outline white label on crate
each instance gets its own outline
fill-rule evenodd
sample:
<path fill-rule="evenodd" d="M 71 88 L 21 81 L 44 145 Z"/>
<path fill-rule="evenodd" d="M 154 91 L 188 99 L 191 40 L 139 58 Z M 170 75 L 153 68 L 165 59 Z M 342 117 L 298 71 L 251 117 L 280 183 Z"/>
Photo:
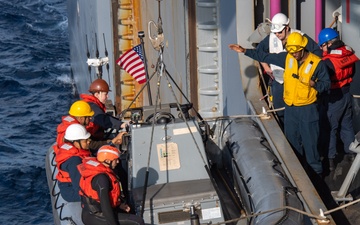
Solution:
<path fill-rule="evenodd" d="M 202 211 L 202 216 L 203 220 L 208 220 L 217 218 L 221 218 L 221 214 L 220 207 L 216 207 L 214 208 L 204 209 L 200 210 Z"/>
<path fill-rule="evenodd" d="M 162 144 L 157 144 L 157 147 L 158 159 L 160 171 L 164 171 L 171 170 L 179 169 L 181 165 L 180 164 L 180 160 L 178 146 L 176 143 L 170 142 L 166 144 L 168 145 Z"/>
<path fill-rule="evenodd" d="M 186 128 L 174 129 L 173 132 L 174 135 L 179 135 L 191 133 L 190 132 L 188 128 L 187 126 Z M 194 133 L 197 132 L 197 128 L 195 126 L 191 126 L 193 127 L 190 127 L 191 132 Z"/>

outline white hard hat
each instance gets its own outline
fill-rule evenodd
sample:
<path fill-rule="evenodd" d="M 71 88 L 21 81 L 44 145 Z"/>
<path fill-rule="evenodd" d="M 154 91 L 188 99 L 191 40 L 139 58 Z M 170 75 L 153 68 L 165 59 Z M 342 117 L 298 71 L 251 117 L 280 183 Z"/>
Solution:
<path fill-rule="evenodd" d="M 72 141 L 79 140 L 83 140 L 88 139 L 91 135 L 85 128 L 83 125 L 79 124 L 72 124 L 66 129 L 64 138 L 67 140 Z"/>
<path fill-rule="evenodd" d="M 274 15 L 271 21 L 269 19 L 269 22 L 271 22 L 271 32 L 275 33 L 278 32 L 282 31 L 285 27 L 285 26 L 289 25 L 289 18 L 285 15 L 282 13 L 278 13 Z"/>

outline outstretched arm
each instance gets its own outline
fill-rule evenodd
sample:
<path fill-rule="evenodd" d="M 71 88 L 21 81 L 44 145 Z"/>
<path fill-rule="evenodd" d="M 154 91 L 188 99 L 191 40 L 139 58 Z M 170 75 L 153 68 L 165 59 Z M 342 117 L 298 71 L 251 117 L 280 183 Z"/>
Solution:
<path fill-rule="evenodd" d="M 267 53 L 253 49 L 246 49 L 241 46 L 237 44 L 229 44 L 228 46 L 230 49 L 235 51 L 239 53 L 245 53 L 245 55 L 253 59 L 258 61 L 276 65 L 284 68 L 285 64 L 286 57 L 287 53 L 286 52 L 276 53 Z"/>

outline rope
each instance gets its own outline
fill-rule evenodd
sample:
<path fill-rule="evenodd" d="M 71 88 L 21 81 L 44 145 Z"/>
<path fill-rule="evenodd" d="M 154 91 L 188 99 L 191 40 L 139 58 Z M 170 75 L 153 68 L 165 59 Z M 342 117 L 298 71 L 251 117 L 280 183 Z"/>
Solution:
<path fill-rule="evenodd" d="M 214 121 L 228 119 L 245 118 L 254 118 L 259 117 L 264 119 L 268 119 L 270 117 L 267 114 L 271 112 L 273 112 L 280 111 L 285 109 L 285 107 L 283 107 L 281 108 L 269 110 L 265 110 L 265 108 L 263 108 L 263 113 L 255 115 L 237 115 L 229 116 L 213 117 L 209 117 L 204 119 L 204 121 Z"/>
<path fill-rule="evenodd" d="M 144 184 L 143 189 L 144 189 L 143 193 L 141 211 L 141 217 L 143 217 L 145 206 L 147 188 L 148 184 L 149 170 L 151 158 L 151 154 L 154 136 L 155 122 L 155 113 L 156 113 L 159 101 L 161 105 L 160 96 L 160 87 L 161 79 L 164 67 L 164 65 L 162 59 L 162 52 L 163 48 L 160 48 L 159 58 L 158 61 L 156 70 L 158 75 L 157 88 L 157 95 L 155 101 L 155 106 L 153 115 L 154 115 L 152 122 L 152 126 L 150 140 L 148 156 L 146 171 Z"/>
<path fill-rule="evenodd" d="M 187 120 L 186 119 L 185 115 L 184 115 L 182 110 L 180 110 L 181 115 L 184 120 L 189 131 L 193 140 L 197 150 L 204 164 L 204 165 L 208 165 L 207 164 L 202 154 L 201 153 L 200 148 L 197 142 L 191 129 Z M 172 93 L 177 105 L 178 109 L 182 109 L 181 108 L 178 98 L 177 98 L 170 82 L 168 76 L 165 76 L 165 77 L 167 81 L 168 86 Z"/>
<path fill-rule="evenodd" d="M 325 211 L 323 214 L 324 216 L 321 215 L 316 215 L 297 209 L 289 206 L 281 207 L 283 208 L 278 208 L 262 212 L 256 213 L 251 215 L 243 216 L 240 217 L 235 219 L 229 220 L 223 222 L 215 223 L 213 224 L 226 224 L 236 222 L 245 219 L 247 219 L 261 215 L 270 213 L 275 212 L 277 212 L 285 210 L 291 210 L 307 216 L 314 219 L 317 219 L 319 224 L 324 223 L 324 224 L 328 223 L 329 219 L 325 217 L 325 215 L 328 215 L 334 212 L 342 209 L 360 202 L 360 199 L 353 201 L 343 205 L 335 208 L 331 210 Z"/>
<path fill-rule="evenodd" d="M 261 215 L 270 213 L 275 212 L 277 212 L 285 210 L 291 210 L 315 219 L 320 220 L 317 222 L 321 223 L 322 220 L 324 224 L 326 220 L 327 221 L 329 220 L 325 217 L 317 215 L 315 215 L 306 212 L 289 206 L 285 206 L 285 207 L 273 209 L 262 212 L 256 213 L 251 215 L 243 216 L 240 217 L 235 219 L 229 220 L 222 222 L 214 223 L 214 225 L 222 224 L 226 224 L 236 222 L 242 220 L 247 219 Z"/>
<path fill-rule="evenodd" d="M 335 16 L 334 20 L 332 22 L 328 27 L 331 28 L 336 22 L 337 24 L 338 18 L 338 16 Z"/>
<path fill-rule="evenodd" d="M 347 207 L 355 204 L 359 202 L 360 202 L 360 199 L 358 199 L 353 201 L 352 201 L 348 203 L 335 208 L 324 212 L 325 215 L 330 214 L 334 212 Z"/>

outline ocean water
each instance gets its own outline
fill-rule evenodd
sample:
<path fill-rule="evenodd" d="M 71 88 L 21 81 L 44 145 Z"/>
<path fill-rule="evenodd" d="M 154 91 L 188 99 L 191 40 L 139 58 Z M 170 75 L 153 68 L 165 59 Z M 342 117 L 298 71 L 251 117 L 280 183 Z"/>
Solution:
<path fill-rule="evenodd" d="M 55 140 L 56 127 L 60 122 L 61 116 L 67 114 L 70 105 L 75 100 L 73 84 L 70 74 L 70 68 L 66 8 L 66 0 L 0 0 L 0 49 L 1 54 L 0 67 L 0 200 L 0 224 L 53 224 L 50 196 L 47 184 L 45 170 L 45 156 L 47 150 Z"/>

